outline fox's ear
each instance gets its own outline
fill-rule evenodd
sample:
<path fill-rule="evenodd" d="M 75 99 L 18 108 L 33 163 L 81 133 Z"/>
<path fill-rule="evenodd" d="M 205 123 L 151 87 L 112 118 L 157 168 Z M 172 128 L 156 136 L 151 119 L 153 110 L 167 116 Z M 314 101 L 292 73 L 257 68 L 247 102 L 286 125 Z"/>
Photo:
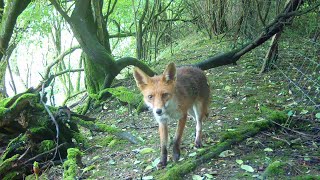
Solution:
<path fill-rule="evenodd" d="M 135 79 L 137 85 L 141 90 L 146 84 L 147 86 L 150 77 L 146 74 L 140 69 L 136 67 L 135 66 L 133 73 L 133 75 Z"/>
<path fill-rule="evenodd" d="M 168 64 L 163 74 L 163 76 L 164 80 L 168 83 L 172 81 L 175 81 L 176 79 L 176 68 L 174 63 L 169 63 L 171 64 Z"/>

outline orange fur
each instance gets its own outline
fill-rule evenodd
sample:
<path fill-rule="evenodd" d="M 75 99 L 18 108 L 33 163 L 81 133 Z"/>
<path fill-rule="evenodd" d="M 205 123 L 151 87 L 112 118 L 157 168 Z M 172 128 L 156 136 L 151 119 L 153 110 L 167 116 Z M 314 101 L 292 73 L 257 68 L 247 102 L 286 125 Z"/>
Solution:
<path fill-rule="evenodd" d="M 173 150 L 173 157 L 175 161 L 178 161 L 180 157 L 180 144 L 188 113 L 197 121 L 195 143 L 196 147 L 201 147 L 201 141 L 202 121 L 208 114 L 208 107 L 210 95 L 209 85 L 208 85 L 207 80 L 203 72 L 199 68 L 191 67 L 186 67 L 176 68 L 174 64 L 170 63 L 166 68 L 162 75 L 150 77 L 138 68 L 134 68 L 134 77 L 136 82 L 144 97 L 144 101 L 152 110 L 155 118 L 159 124 L 159 129 L 161 148 L 161 159 L 160 166 L 166 166 L 167 162 L 168 127 L 167 122 L 172 119 L 179 120 L 175 136 Z"/>

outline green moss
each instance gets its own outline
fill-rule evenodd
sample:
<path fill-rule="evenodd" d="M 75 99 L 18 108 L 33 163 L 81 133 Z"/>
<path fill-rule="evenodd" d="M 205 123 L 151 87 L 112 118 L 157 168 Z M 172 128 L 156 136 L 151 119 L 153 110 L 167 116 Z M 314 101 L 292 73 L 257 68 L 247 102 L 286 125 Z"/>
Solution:
<path fill-rule="evenodd" d="M 33 105 L 37 104 L 38 101 L 39 103 L 39 98 L 38 94 L 28 93 L 26 93 L 22 95 L 9 107 L 11 108 L 15 108 L 17 105 L 18 104 L 22 101 L 24 100 L 28 100 L 29 103 Z"/>
<path fill-rule="evenodd" d="M 107 125 L 103 123 L 96 123 L 89 121 L 82 121 L 84 120 L 74 118 L 73 120 L 78 124 L 82 126 L 87 128 L 96 130 L 97 131 L 105 132 L 113 134 L 118 132 L 122 132 L 121 130 L 115 127 Z"/>
<path fill-rule="evenodd" d="M 287 114 L 286 114 L 282 111 L 273 111 L 269 114 L 268 119 L 275 121 L 277 121 L 279 123 L 284 123 L 288 118 Z"/>
<path fill-rule="evenodd" d="M 273 148 L 280 148 L 287 145 L 284 141 L 274 141 Z"/>
<path fill-rule="evenodd" d="M 3 160 L 0 165 L 0 174 L 7 174 L 7 172 L 6 171 L 12 167 L 11 164 L 15 162 L 19 157 L 21 155 L 17 154 L 15 155 L 10 158 Z"/>
<path fill-rule="evenodd" d="M 27 176 L 26 175 L 25 180 L 36 180 L 37 178 L 38 177 L 34 174 L 31 174 Z M 40 177 L 42 178 L 38 178 L 42 180 L 43 179 L 50 179 L 48 178 L 43 178 L 43 176 Z"/>
<path fill-rule="evenodd" d="M 119 132 L 122 131 L 118 129 L 118 128 L 106 125 L 107 124 L 100 123 L 96 123 L 96 125 L 98 128 L 100 130 L 104 132 L 113 133 Z"/>
<path fill-rule="evenodd" d="M 250 153 L 243 157 L 242 160 L 245 161 L 253 162 L 258 160 L 263 157 L 267 157 L 266 156 L 264 151 L 256 151 L 251 153 Z"/>
<path fill-rule="evenodd" d="M 0 103 L 0 107 L 6 107 L 6 104 L 12 99 L 10 98 L 5 98 L 1 100 Z"/>
<path fill-rule="evenodd" d="M 35 128 L 31 128 L 29 129 L 31 133 L 32 134 L 36 135 L 37 133 L 37 135 L 46 134 L 47 133 L 47 129 L 43 127 L 33 127 Z"/>
<path fill-rule="evenodd" d="M 112 136 L 108 136 L 104 138 L 98 140 L 98 144 L 102 146 L 106 147 L 113 141 L 114 137 Z"/>
<path fill-rule="evenodd" d="M 273 162 L 267 167 L 262 175 L 264 178 L 271 177 L 275 177 L 280 176 L 285 174 L 285 172 L 283 168 L 287 164 L 279 161 L 275 161 Z"/>
<path fill-rule="evenodd" d="M 157 173 L 155 176 L 155 179 L 166 180 L 177 180 L 184 179 L 183 176 L 186 172 L 190 172 L 196 168 L 197 167 L 195 163 L 193 161 L 189 160 L 189 161 L 182 163 L 184 164 L 179 164 L 175 165 L 171 168 L 169 169 L 165 169 L 158 172 Z M 166 171 L 165 173 L 163 172 Z"/>
<path fill-rule="evenodd" d="M 253 127 L 254 126 L 262 130 L 268 129 L 269 128 L 273 125 L 271 121 L 269 120 L 258 120 L 260 121 L 256 121 L 253 123 Z"/>
<path fill-rule="evenodd" d="M 303 176 L 298 176 L 291 179 L 295 180 L 320 180 L 320 175 L 301 175 Z"/>
<path fill-rule="evenodd" d="M 63 179 L 71 180 L 76 179 L 78 172 L 78 167 L 77 163 L 81 157 L 82 155 L 82 153 L 79 149 L 75 148 L 69 148 L 67 151 L 67 160 L 63 163 L 64 171 L 63 175 Z"/>
<path fill-rule="evenodd" d="M 138 114 L 142 112 L 145 106 L 144 99 L 143 101 L 142 97 L 136 109 L 136 111 Z"/>
<path fill-rule="evenodd" d="M 5 115 L 8 111 L 8 108 L 0 107 L 0 119 L 4 119 Z"/>
<path fill-rule="evenodd" d="M 7 180 L 18 179 L 18 176 L 21 174 L 19 172 L 15 171 L 11 172 L 6 173 L 6 174 L 3 178 L 3 180 Z"/>
<path fill-rule="evenodd" d="M 108 145 L 108 147 L 113 147 L 117 144 L 117 140 L 115 139 L 113 139 Z"/>
<path fill-rule="evenodd" d="M 283 123 L 288 119 L 288 115 L 284 112 L 283 111 L 273 110 L 266 107 L 260 107 L 262 112 L 264 113 L 262 114 L 266 114 L 266 118 L 267 120 L 276 121 L 278 123 Z"/>
<path fill-rule="evenodd" d="M 74 132 L 73 135 L 73 136 L 78 144 L 79 143 L 80 143 L 84 145 L 85 146 L 89 145 L 88 144 L 88 139 L 81 133 Z"/>
<path fill-rule="evenodd" d="M 5 161 L 8 157 L 9 154 L 13 154 L 11 153 L 15 151 L 14 150 L 20 149 L 27 140 L 27 139 L 26 135 L 21 134 L 12 140 L 10 142 L 7 147 L 5 151 L 2 155 L 0 161 L 1 162 Z"/>
<path fill-rule="evenodd" d="M 228 140 L 232 139 L 233 141 L 237 141 L 239 142 L 243 140 L 248 137 L 247 134 L 247 133 L 256 132 L 260 130 L 256 127 L 252 125 L 249 125 L 244 128 L 239 128 L 238 130 L 234 131 L 227 132 L 222 134 L 221 141 L 224 141 L 230 139 Z"/>
<path fill-rule="evenodd" d="M 86 88 L 88 93 L 91 98 L 98 100 L 98 95 L 100 91 L 104 89 L 104 84 L 106 76 L 108 73 L 106 68 L 100 65 L 98 67 L 92 60 L 88 59 L 84 61 L 84 68 L 86 73 L 85 80 Z"/>
<path fill-rule="evenodd" d="M 39 153 L 45 152 L 50 150 L 54 148 L 56 146 L 54 141 L 52 140 L 45 140 L 41 141 L 41 142 L 39 146 Z"/>
<path fill-rule="evenodd" d="M 30 127 L 40 127 L 47 130 L 46 134 L 48 134 L 48 129 L 49 129 L 51 128 L 47 128 L 52 126 L 52 122 L 49 118 L 48 116 L 44 116 L 43 113 L 47 114 L 47 112 L 42 112 L 44 113 L 40 112 L 38 116 L 37 115 L 35 121 L 31 121 L 29 122 L 34 124 L 30 124 L 29 128 Z M 51 111 L 51 112 L 55 112 L 58 110 L 53 110 L 55 111 Z M 51 129 L 50 134 L 53 132 Z"/>

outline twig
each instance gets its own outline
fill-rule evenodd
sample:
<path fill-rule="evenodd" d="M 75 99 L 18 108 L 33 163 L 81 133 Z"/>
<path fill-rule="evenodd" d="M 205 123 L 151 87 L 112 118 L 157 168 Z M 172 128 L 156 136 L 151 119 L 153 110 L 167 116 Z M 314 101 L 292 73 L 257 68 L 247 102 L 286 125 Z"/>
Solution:
<path fill-rule="evenodd" d="M 43 83 L 42 86 L 42 91 L 41 95 L 40 100 L 43 105 L 45 109 L 49 115 L 51 119 L 55 125 L 56 129 L 56 146 L 55 150 L 56 150 L 52 159 L 54 159 L 57 153 L 59 145 L 59 126 L 55 118 L 43 100 L 44 90 L 45 83 Z"/>
<path fill-rule="evenodd" d="M 291 129 L 280 124 L 274 121 L 270 121 L 273 123 L 285 129 L 296 133 L 304 136 L 314 137 L 316 136 L 312 135 L 304 133 Z"/>
<path fill-rule="evenodd" d="M 17 159 L 20 160 L 29 152 L 30 148 L 30 145 L 25 152 Z"/>
<path fill-rule="evenodd" d="M 55 150 L 65 145 L 67 143 L 63 143 L 50 150 L 37 155 L 38 156 L 33 156 L 35 157 L 28 159 L 30 160 L 27 160 L 21 164 L 26 164 L 32 161 L 33 161 L 38 158 L 46 154 L 48 154 L 54 151 L 57 151 Z"/>
<path fill-rule="evenodd" d="M 264 134 L 271 137 L 272 138 L 277 140 L 282 141 L 286 143 L 287 143 L 290 147 L 291 143 L 284 139 L 278 138 L 280 137 L 273 136 L 267 133 L 262 132 L 262 134 Z"/>
<path fill-rule="evenodd" d="M 157 128 L 158 126 L 159 125 L 151 126 L 140 127 L 134 126 L 128 126 L 130 125 L 123 127 L 126 128 L 129 127 L 127 128 L 140 129 L 146 129 Z"/>

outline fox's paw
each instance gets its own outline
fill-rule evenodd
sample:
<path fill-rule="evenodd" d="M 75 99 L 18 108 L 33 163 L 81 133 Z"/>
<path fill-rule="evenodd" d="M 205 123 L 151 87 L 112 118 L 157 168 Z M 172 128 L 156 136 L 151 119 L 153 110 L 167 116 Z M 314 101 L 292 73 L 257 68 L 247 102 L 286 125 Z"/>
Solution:
<path fill-rule="evenodd" d="M 180 149 L 179 145 L 174 145 L 173 150 L 173 159 L 176 163 L 180 158 Z"/>
<path fill-rule="evenodd" d="M 178 153 L 173 153 L 173 159 L 175 162 L 179 161 L 180 157 L 180 152 Z"/>
<path fill-rule="evenodd" d="M 158 170 L 159 169 L 162 169 L 166 167 L 167 163 L 168 162 L 159 162 L 157 165 Z"/>
<path fill-rule="evenodd" d="M 202 145 L 201 141 L 195 141 L 195 147 L 197 148 L 201 148 L 202 146 Z"/>

